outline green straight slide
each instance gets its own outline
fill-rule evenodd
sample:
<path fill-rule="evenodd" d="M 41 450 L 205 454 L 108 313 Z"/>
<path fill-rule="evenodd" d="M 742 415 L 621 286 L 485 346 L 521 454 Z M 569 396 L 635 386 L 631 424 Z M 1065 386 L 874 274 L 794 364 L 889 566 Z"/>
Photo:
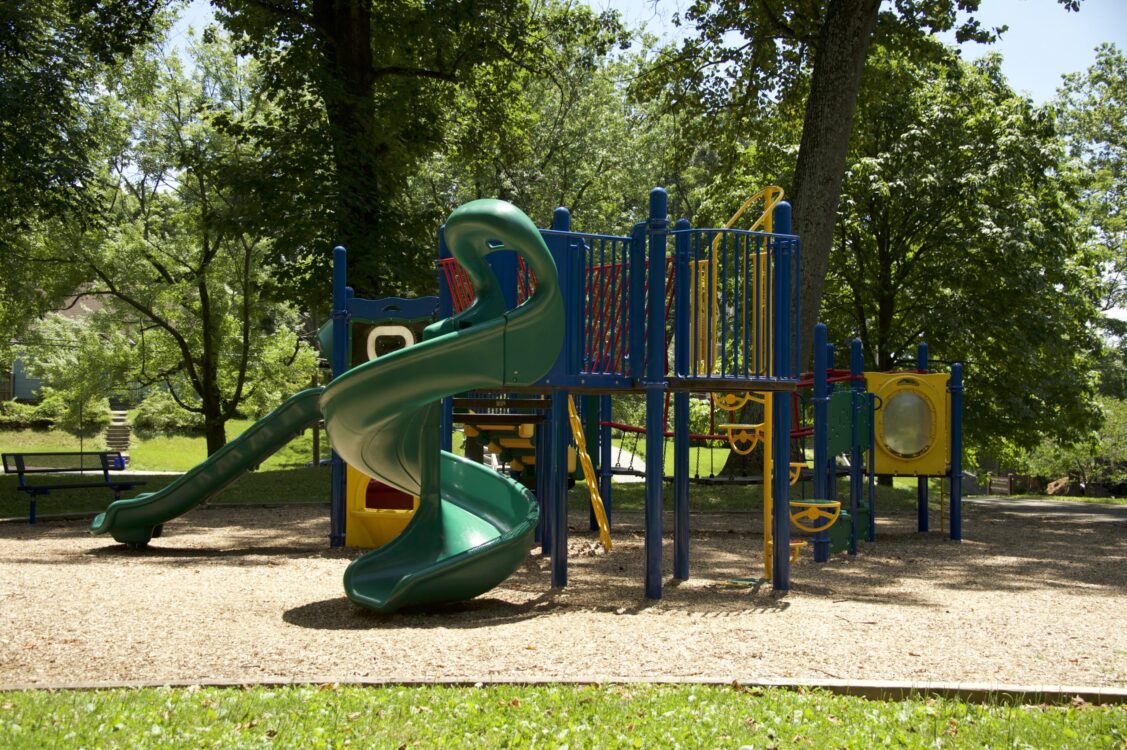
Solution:
<path fill-rule="evenodd" d="M 91 526 L 92 534 L 110 533 L 116 541 L 135 546 L 142 546 L 159 534 L 162 523 L 181 515 L 220 491 L 268 457 L 321 418 L 319 401 L 323 388 L 313 388 L 299 392 L 224 446 L 206 460 L 158 491 L 116 501 L 94 519 Z"/>
<path fill-rule="evenodd" d="M 509 577 L 530 551 L 539 510 L 533 496 L 520 484 L 485 467 L 440 450 L 439 400 L 462 391 L 532 384 L 548 372 L 560 351 L 563 337 L 563 306 L 554 263 L 535 225 L 519 209 L 498 200 L 473 201 L 452 213 L 445 226 L 446 243 L 475 286 L 476 300 L 460 314 L 430 326 L 420 343 L 353 368 L 326 386 L 320 403 L 334 448 L 350 464 L 389 485 L 420 498 L 418 510 L 404 531 L 390 543 L 355 560 L 344 573 L 346 595 L 358 604 L 387 614 L 402 607 L 462 601 L 487 591 Z M 535 275 L 537 286 L 529 300 L 508 312 L 500 287 L 484 257 L 500 247 L 519 252 Z"/>

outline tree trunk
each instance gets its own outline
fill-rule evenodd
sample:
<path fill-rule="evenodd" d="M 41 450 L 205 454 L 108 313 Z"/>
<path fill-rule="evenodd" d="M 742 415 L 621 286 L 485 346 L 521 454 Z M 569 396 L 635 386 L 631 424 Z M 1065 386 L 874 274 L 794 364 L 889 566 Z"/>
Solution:
<path fill-rule="evenodd" d="M 798 324 L 802 343 L 800 369 L 810 368 L 813 325 L 818 321 L 825 278 L 828 268 L 834 228 L 860 81 L 871 37 L 875 27 L 880 0 L 830 0 L 822 27 L 814 63 L 793 187 L 794 227 L 802 242 L 802 275 L 800 283 L 802 319 Z"/>
<path fill-rule="evenodd" d="M 802 320 L 797 322 L 801 344 L 799 368 L 805 370 L 811 367 L 813 328 L 819 317 L 821 299 L 833 241 L 833 233 L 861 76 L 870 40 L 875 26 L 880 0 L 831 0 L 823 23 L 814 63 L 793 187 L 794 229 L 801 239 L 802 271 L 800 282 Z M 722 471 L 743 476 L 751 470 L 753 458 L 732 452 Z M 750 418 L 750 412 L 746 408 L 740 419 Z"/>
<path fill-rule="evenodd" d="M 225 429 L 225 419 L 218 415 L 205 414 L 205 433 L 208 456 L 212 455 L 226 444 Z"/>
<path fill-rule="evenodd" d="M 336 182 L 335 222 L 338 241 L 349 250 L 349 277 L 355 287 L 363 288 L 365 297 L 379 297 L 378 238 L 380 191 L 380 158 L 388 147 L 379 143 L 375 132 L 376 112 L 374 89 L 375 75 L 372 52 L 372 23 L 370 3 L 366 0 L 317 0 L 313 6 L 313 14 L 320 31 L 322 66 L 326 82 L 318 87 L 325 105 L 329 125 Z"/>

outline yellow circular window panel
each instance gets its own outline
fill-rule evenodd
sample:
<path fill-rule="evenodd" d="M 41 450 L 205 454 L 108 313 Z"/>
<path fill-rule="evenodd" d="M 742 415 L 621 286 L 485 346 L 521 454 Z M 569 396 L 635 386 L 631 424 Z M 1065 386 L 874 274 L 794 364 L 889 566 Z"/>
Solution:
<path fill-rule="evenodd" d="M 875 473 L 908 476 L 922 475 L 931 476 L 943 475 L 948 471 L 950 407 L 947 389 L 949 375 L 944 373 L 928 374 L 902 373 L 865 373 L 867 389 L 879 397 L 874 426 L 876 444 Z"/>

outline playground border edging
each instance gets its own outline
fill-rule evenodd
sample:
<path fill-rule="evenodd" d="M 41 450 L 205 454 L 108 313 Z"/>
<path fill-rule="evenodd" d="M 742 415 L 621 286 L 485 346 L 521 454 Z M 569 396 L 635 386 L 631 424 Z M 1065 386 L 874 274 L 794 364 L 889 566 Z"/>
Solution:
<path fill-rule="evenodd" d="M 1080 700 L 1086 703 L 1108 705 L 1127 705 L 1127 688 L 1116 687 L 1032 685 L 970 682 L 859 680 L 828 680 L 812 681 L 784 678 L 748 679 L 704 679 L 657 677 L 599 679 L 583 677 L 550 680 L 485 678 L 476 680 L 467 678 L 423 680 L 326 678 L 279 678 L 251 680 L 223 679 L 214 680 L 122 681 L 90 682 L 14 683 L 0 686 L 0 693 L 36 690 L 112 690 L 117 689 L 210 687 L 223 688 L 324 686 L 387 687 L 479 687 L 491 685 L 535 686 L 546 685 L 676 685 L 729 686 L 746 690 L 777 688 L 792 690 L 821 689 L 835 694 L 877 700 L 903 700 L 921 696 L 952 698 L 975 703 L 985 703 L 1010 698 L 1020 698 L 1022 704 L 1059 704 Z"/>

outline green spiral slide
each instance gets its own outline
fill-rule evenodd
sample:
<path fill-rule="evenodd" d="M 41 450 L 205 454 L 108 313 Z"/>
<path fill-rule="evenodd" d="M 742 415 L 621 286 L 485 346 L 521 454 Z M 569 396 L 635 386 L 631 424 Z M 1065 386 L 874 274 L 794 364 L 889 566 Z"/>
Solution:
<path fill-rule="evenodd" d="M 489 590 L 509 576 L 530 551 L 539 510 L 526 488 L 490 469 L 439 450 L 439 399 L 462 391 L 532 384 L 549 371 L 562 346 L 564 313 L 555 266 L 536 226 L 516 208 L 498 200 L 474 201 L 454 211 L 444 228 L 447 246 L 466 271 L 476 290 L 476 299 L 464 312 L 429 327 L 420 343 L 352 369 L 328 385 L 320 401 L 333 446 L 346 461 L 383 482 L 420 498 L 418 510 L 407 528 L 392 542 L 355 560 L 346 571 L 343 584 L 351 601 L 384 613 L 403 607 L 464 600 Z M 522 254 L 538 281 L 533 295 L 520 306 L 508 312 L 499 284 L 484 258 L 499 244 Z"/>
<path fill-rule="evenodd" d="M 158 535 L 162 524 L 204 501 L 282 446 L 323 414 L 335 450 L 350 464 L 389 485 L 420 498 L 418 510 L 406 529 L 394 541 L 355 560 L 344 573 L 346 595 L 357 604 L 386 613 L 405 607 L 466 600 L 495 587 L 512 573 L 531 549 L 538 512 L 536 501 L 523 486 L 481 465 L 440 450 L 439 401 L 462 391 L 533 384 L 549 371 L 562 345 L 564 312 L 554 263 L 535 225 L 513 205 L 497 200 L 478 200 L 455 210 L 446 224 L 445 237 L 451 253 L 465 269 L 476 290 L 475 302 L 460 314 L 428 327 L 423 342 L 351 369 L 324 388 L 301 391 L 197 467 L 158 492 L 113 502 L 92 524 L 93 533 L 109 533 L 119 542 L 142 546 Z M 498 282 L 484 257 L 502 247 L 520 252 L 538 282 L 534 293 L 520 306 L 508 312 Z"/>

